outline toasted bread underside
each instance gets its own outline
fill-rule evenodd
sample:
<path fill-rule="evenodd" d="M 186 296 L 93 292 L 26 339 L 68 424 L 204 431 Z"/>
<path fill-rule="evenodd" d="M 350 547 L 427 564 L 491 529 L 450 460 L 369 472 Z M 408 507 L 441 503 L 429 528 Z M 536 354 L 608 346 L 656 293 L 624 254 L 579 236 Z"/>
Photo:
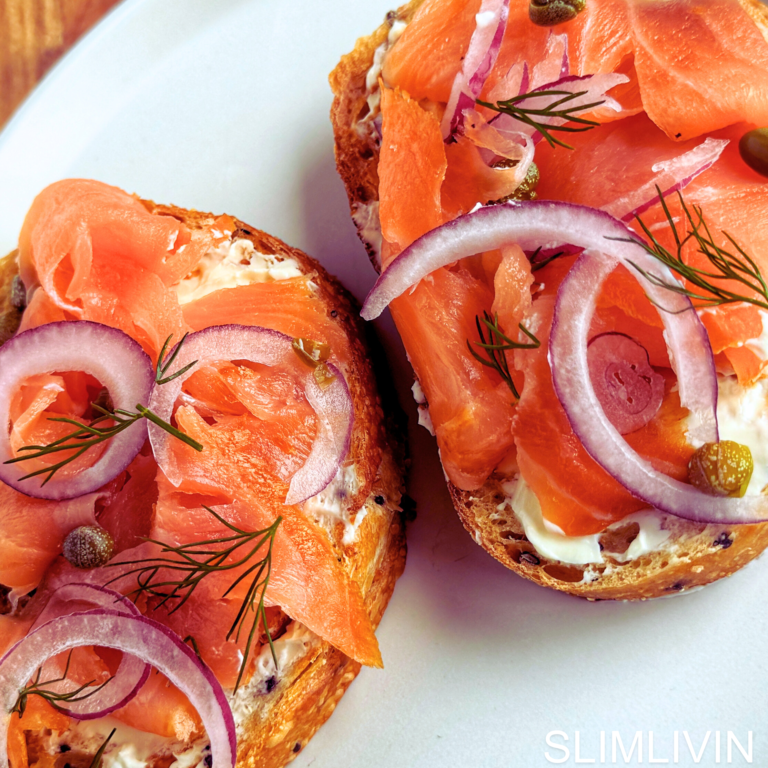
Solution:
<path fill-rule="evenodd" d="M 494 473 L 479 490 L 466 492 L 448 483 L 452 500 L 462 522 L 474 539 L 494 557 L 513 571 L 541 585 L 590 599 L 640 600 L 680 593 L 730 575 L 760 554 L 768 545 L 768 524 L 730 526 L 697 524 L 669 515 L 661 516 L 661 526 L 672 533 L 664 548 L 625 562 L 623 556 L 639 531 L 638 523 L 614 526 L 600 538 L 605 562 L 586 566 L 568 564 L 544 557 L 526 537 L 521 523 L 509 506 L 501 484 L 515 479 Z M 397 20 L 408 22 L 424 0 L 413 0 L 388 15 L 384 22 L 372 35 L 358 39 L 353 51 L 343 57 L 329 77 L 334 96 L 331 115 L 335 135 L 337 168 L 345 184 L 353 217 L 358 223 L 362 208 L 378 202 L 378 165 L 379 143 L 375 132 L 358 130 L 358 122 L 368 114 L 366 75 L 372 65 L 375 49 L 386 41 L 391 27 Z M 768 9 L 757 0 L 739 1 L 768 39 Z M 361 232 L 361 238 L 375 267 L 379 269 L 376 255 Z"/>
<path fill-rule="evenodd" d="M 358 307 L 347 291 L 312 258 L 264 232 L 236 220 L 235 238 L 249 238 L 258 252 L 294 259 L 317 286 L 318 297 L 330 318 L 344 329 L 350 341 L 350 361 L 344 373 L 354 401 L 355 423 L 348 461 L 354 462 L 362 493 L 350 500 L 350 509 L 363 516 L 352 543 L 343 543 L 344 525 L 340 523 L 328 532 L 337 555 L 353 579 L 359 583 L 374 626 L 378 624 L 404 567 L 406 554 L 405 524 L 400 502 L 404 487 L 405 448 L 398 417 L 383 412 Z M 270 680 L 270 685 L 257 691 L 236 718 L 238 730 L 238 768 L 279 768 L 293 760 L 331 713 L 362 666 L 307 630 L 304 654 L 292 660 L 280 676 Z M 14 277 L 18 274 L 14 252 L 0 262 L 0 345 L 17 329 L 22 311 L 10 300 Z M 216 217 L 208 214 L 142 201 L 151 212 L 176 217 L 194 232 L 211 225 Z M 30 733 L 31 754 L 44 754 L 45 734 Z M 87 767 L 93 755 L 67 753 Z M 150 761 L 150 768 L 168 765 L 166 754 Z M 298 628 L 291 621 L 283 632 Z"/>

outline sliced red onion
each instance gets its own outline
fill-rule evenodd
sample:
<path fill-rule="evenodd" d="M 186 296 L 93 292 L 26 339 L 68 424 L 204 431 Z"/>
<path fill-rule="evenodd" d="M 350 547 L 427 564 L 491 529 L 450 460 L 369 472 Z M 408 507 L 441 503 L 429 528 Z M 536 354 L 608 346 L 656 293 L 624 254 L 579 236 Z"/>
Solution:
<path fill-rule="evenodd" d="M 291 337 L 276 331 L 255 326 L 228 325 L 211 327 L 188 335 L 174 363 L 174 370 L 180 370 L 196 360 L 198 364 L 168 383 L 154 388 L 150 398 L 150 409 L 166 422 L 170 421 L 184 382 L 201 366 L 212 362 L 245 360 L 269 366 L 294 359 Z M 312 375 L 308 373 L 305 392 L 319 419 L 319 431 L 307 462 L 294 474 L 287 497 L 293 499 L 302 496 L 301 501 L 318 494 L 330 483 L 348 452 L 354 413 L 352 400 L 343 375 L 334 366 L 329 366 L 337 377 L 324 392 L 318 393 L 319 388 Z M 149 435 L 155 458 L 172 485 L 179 486 L 183 478 L 175 463 L 170 445 L 174 438 L 155 424 L 149 424 Z M 287 504 L 299 503 L 286 499 Z"/>
<path fill-rule="evenodd" d="M 503 38 L 509 11 L 509 0 L 482 0 L 480 11 L 476 16 L 476 26 L 469 43 L 468 49 L 463 60 L 461 71 L 456 75 L 441 126 L 443 138 L 447 141 L 460 129 L 463 122 L 463 113 L 466 108 L 473 107 L 497 58 Z"/>
<path fill-rule="evenodd" d="M 522 61 L 512 65 L 505 76 L 494 87 L 492 91 L 488 94 L 487 101 L 492 102 L 502 101 L 512 97 L 521 95 L 546 83 L 561 79 L 569 75 L 569 66 L 567 50 L 567 35 L 561 35 L 557 36 L 550 33 L 544 55 L 540 61 L 531 69 L 527 61 Z"/>
<path fill-rule="evenodd" d="M 634 263 L 666 283 L 675 281 L 674 275 L 643 249 L 636 234 L 624 224 L 602 211 L 574 204 L 544 201 L 529 201 L 484 207 L 428 232 L 397 256 L 380 276 L 365 301 L 361 314 L 367 321 L 378 317 L 388 304 L 435 270 L 468 256 L 496 249 L 506 244 L 517 243 L 524 251 L 545 250 L 566 244 L 607 254 L 605 261 L 608 272 L 619 263 Z M 644 289 L 651 300 L 670 311 L 660 313 L 671 358 L 679 380 L 681 404 L 692 412 L 689 433 L 696 441 L 717 442 L 716 404 L 717 400 L 717 383 L 712 353 L 706 331 L 687 297 L 643 281 Z M 638 275 L 630 265 L 630 273 Z M 586 362 L 583 373 L 587 376 Z"/>
<path fill-rule="evenodd" d="M 72 371 L 81 371 L 96 377 L 108 390 L 115 409 L 133 410 L 137 404 L 146 402 L 154 381 L 154 372 L 150 358 L 134 340 L 120 330 L 88 321 L 68 321 L 48 324 L 21 333 L 4 344 L 0 350 L 0 424 L 7 425 L 10 420 L 10 404 L 13 393 L 24 379 L 37 374 Z M 43 486 L 39 477 L 19 480 L 29 472 L 24 462 L 6 464 L 14 456 L 6 427 L 0 430 L 0 480 L 20 492 L 33 497 L 58 500 L 75 498 L 97 490 L 125 470 L 144 444 L 147 434 L 146 424 L 141 420 L 111 439 L 105 451 L 94 465 L 68 477 L 56 475 Z"/>
<path fill-rule="evenodd" d="M 311 376 L 305 390 L 308 401 L 318 416 L 318 433 L 307 461 L 292 477 L 285 503 L 289 505 L 299 504 L 316 495 L 321 484 L 323 489 L 333 480 L 340 466 L 339 458 L 347 455 L 351 441 L 353 422 L 352 399 L 344 377 L 334 365 L 326 365 L 335 378 L 326 388 L 320 387 Z"/>
<path fill-rule="evenodd" d="M 587 342 L 590 325 L 601 286 L 614 267 L 613 261 L 598 253 L 585 252 L 571 269 L 559 289 L 550 339 L 550 362 L 555 389 L 575 434 L 592 458 L 635 496 L 659 510 L 697 522 L 727 524 L 752 523 L 768 520 L 768 497 L 762 494 L 737 498 L 711 496 L 690 485 L 675 480 L 654 469 L 652 465 L 637 454 L 618 432 L 604 411 L 593 387 L 589 373 Z M 705 395 L 710 393 L 711 383 L 706 376 L 698 380 L 688 369 L 683 377 L 680 369 L 689 367 L 686 363 L 699 357 L 701 348 L 709 348 L 708 339 L 698 341 L 691 336 L 689 346 L 672 357 L 677 368 L 682 402 L 690 408 L 686 401 L 690 388 L 700 386 Z M 669 314 L 662 312 L 669 341 L 676 322 L 669 324 Z M 717 442 L 717 434 L 704 438 L 700 429 L 698 439 L 708 442 Z M 683 314 L 691 318 L 697 313 L 688 311 Z M 670 316 L 678 319 L 684 315 Z"/>
<path fill-rule="evenodd" d="M 541 60 L 533 66 L 529 86 L 529 90 L 536 90 L 546 86 L 546 84 L 559 81 L 569 76 L 568 45 L 568 39 L 566 34 L 557 35 L 550 33 L 544 55 Z"/>
<path fill-rule="evenodd" d="M 473 108 L 465 110 L 464 137 L 481 148 L 481 155 L 486 163 L 491 167 L 500 157 L 516 161 L 512 168 L 497 168 L 496 171 L 510 177 L 510 188 L 514 189 L 524 181 L 534 157 L 535 147 L 530 136 L 518 131 L 507 131 L 487 122 L 481 114 Z"/>
<path fill-rule="evenodd" d="M 607 418 L 621 434 L 627 434 L 642 428 L 656 415 L 663 401 L 665 385 L 664 378 L 651 367 L 647 351 L 641 344 L 624 334 L 611 332 L 598 335 L 590 340 L 588 347 L 588 364 L 591 381 L 600 404 Z"/>
<path fill-rule="evenodd" d="M 211 671 L 181 639 L 165 626 L 144 616 L 127 614 L 112 610 L 101 609 L 67 615 L 53 620 L 31 632 L 14 646 L 0 661 L 0 768 L 9 768 L 7 741 L 12 709 L 15 705 L 20 691 L 50 657 L 77 647 L 98 646 L 113 648 L 137 657 L 156 668 L 184 693 L 199 713 L 211 744 L 212 768 L 234 768 L 237 746 L 234 718 L 222 688 Z"/>
<path fill-rule="evenodd" d="M 95 693 L 85 699 L 58 706 L 64 713 L 78 720 L 95 719 L 106 716 L 121 708 L 133 699 L 148 679 L 151 669 L 149 665 L 136 656 L 125 653 L 113 678 Z M 82 583 L 70 583 L 60 587 L 54 592 L 45 608 L 32 626 L 32 630 L 75 610 L 67 611 L 66 603 L 85 604 L 115 611 L 125 615 L 140 616 L 140 611 L 129 599 L 114 590 L 94 584 Z M 79 686 L 70 681 L 63 681 L 47 687 L 61 694 Z"/>
<path fill-rule="evenodd" d="M 487 95 L 487 101 L 492 103 L 520 95 L 529 90 L 530 76 L 530 72 L 527 62 L 523 61 L 515 64 L 510 67 L 506 74 L 493 88 Z"/>
<path fill-rule="evenodd" d="M 719 158 L 729 141 L 708 137 L 702 144 L 674 158 L 654 164 L 651 170 L 655 175 L 643 186 L 613 201 L 601 209 L 624 221 L 629 221 L 658 202 L 658 188 L 664 196 L 683 189 L 697 176 L 711 167 Z"/>

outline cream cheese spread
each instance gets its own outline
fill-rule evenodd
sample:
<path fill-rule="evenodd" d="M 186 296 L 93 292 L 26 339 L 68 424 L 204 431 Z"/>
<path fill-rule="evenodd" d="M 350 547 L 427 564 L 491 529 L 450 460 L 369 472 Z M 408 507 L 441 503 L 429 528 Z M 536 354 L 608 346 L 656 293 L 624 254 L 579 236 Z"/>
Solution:
<path fill-rule="evenodd" d="M 59 756 L 63 744 L 73 750 L 93 754 L 100 748 L 114 727 L 115 733 L 105 751 L 103 761 L 103 768 L 144 768 L 158 756 L 174 758 L 168 768 L 205 768 L 205 759 L 210 753 L 208 738 L 202 738 L 188 744 L 169 738 L 135 729 L 114 718 L 107 717 L 96 720 L 73 721 L 72 726 L 62 734 L 51 732 L 43 746 L 48 754 Z"/>
<path fill-rule="evenodd" d="M 362 123 L 371 122 L 379 112 L 380 96 L 378 81 L 381 74 L 384 60 L 386 53 L 399 39 L 407 25 L 405 21 L 395 20 L 390 29 L 387 38 L 375 51 L 373 63 L 366 75 L 366 89 L 369 111 Z"/>
<path fill-rule="evenodd" d="M 256 283 L 271 282 L 297 277 L 303 274 L 298 263 L 295 259 L 275 255 L 263 254 L 256 251 L 251 241 L 244 239 L 225 240 L 215 248 L 209 250 L 192 273 L 181 280 L 176 287 L 179 303 L 183 305 L 201 298 L 218 290 Z"/>
<path fill-rule="evenodd" d="M 318 637 L 306 627 L 295 620 L 289 626 L 284 635 L 274 641 L 275 654 L 278 663 L 276 668 L 269 644 L 264 645 L 257 659 L 254 674 L 248 684 L 240 688 L 235 695 L 228 691 L 228 698 L 237 725 L 238 737 L 242 735 L 241 731 L 260 707 L 260 698 L 272 691 L 297 661 L 304 657 L 313 644 L 319 641 Z"/>
<path fill-rule="evenodd" d="M 762 332 L 758 337 L 744 341 L 744 346 L 751 351 L 763 361 L 768 360 L 768 312 L 762 310 L 758 310 L 762 324 Z"/>
<path fill-rule="evenodd" d="M 413 383 L 412 390 L 413 396 L 418 408 L 418 421 L 419 425 L 427 429 L 432 436 L 435 436 L 435 430 L 429 413 L 427 399 L 418 380 Z"/>
<path fill-rule="evenodd" d="M 359 489 L 359 482 L 355 465 L 341 466 L 331 483 L 320 493 L 304 502 L 304 511 L 330 533 L 338 523 L 344 524 L 344 533 L 342 539 L 342 543 L 347 546 L 353 543 L 358 529 L 368 511 L 366 505 L 357 511 L 353 522 L 348 503 L 349 497 L 354 496 Z"/>
<path fill-rule="evenodd" d="M 720 439 L 734 441 L 749 447 L 752 454 L 754 469 L 747 491 L 747 495 L 755 495 L 761 493 L 768 483 L 768 379 L 763 379 L 748 387 L 741 386 L 733 376 L 718 376 L 718 405 L 717 410 Z"/>
<path fill-rule="evenodd" d="M 542 556 L 568 564 L 579 565 L 596 564 L 605 562 L 599 540 L 604 532 L 583 536 L 567 536 L 559 527 L 544 519 L 538 498 L 521 477 L 514 481 L 505 483 L 501 486 L 507 496 L 499 507 L 499 512 L 509 505 L 521 523 L 526 536 Z M 605 529 L 609 531 L 629 523 L 637 523 L 640 530 L 625 553 L 609 553 L 614 560 L 626 562 L 660 549 L 669 540 L 671 533 L 661 527 L 661 515 L 649 508 L 630 515 Z"/>

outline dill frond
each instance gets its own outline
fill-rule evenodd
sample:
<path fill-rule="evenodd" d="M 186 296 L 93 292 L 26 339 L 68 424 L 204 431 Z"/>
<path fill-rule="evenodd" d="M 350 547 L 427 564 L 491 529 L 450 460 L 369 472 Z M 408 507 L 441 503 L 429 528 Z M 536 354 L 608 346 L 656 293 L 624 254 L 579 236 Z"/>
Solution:
<path fill-rule="evenodd" d="M 498 322 L 498 315 L 492 315 L 485 310 L 483 319 L 476 315 L 476 324 L 480 340 L 472 343 L 483 350 L 485 356 L 475 350 L 467 339 L 467 346 L 472 356 L 482 364 L 497 371 L 507 384 L 515 398 L 519 401 L 520 395 L 513 381 L 506 357 L 506 351 L 517 349 L 531 349 L 540 347 L 541 343 L 521 322 L 517 327 L 532 341 L 528 342 L 517 342 L 508 337 L 501 329 Z M 489 335 L 486 340 L 486 331 Z"/>
<path fill-rule="evenodd" d="M 542 90 L 518 95 L 510 99 L 492 103 L 478 100 L 477 104 L 511 117 L 533 128 L 540 133 L 550 146 L 558 145 L 568 149 L 574 148 L 557 137 L 553 132 L 576 133 L 590 130 L 601 125 L 596 121 L 581 117 L 576 113 L 589 111 L 605 103 L 600 101 L 582 105 L 567 105 L 572 101 L 585 95 L 587 91 L 573 93 L 560 90 Z M 524 101 L 541 97 L 553 97 L 552 102 L 543 107 L 533 108 L 524 106 Z M 542 119 L 559 119 L 564 120 L 572 125 L 543 123 Z"/>

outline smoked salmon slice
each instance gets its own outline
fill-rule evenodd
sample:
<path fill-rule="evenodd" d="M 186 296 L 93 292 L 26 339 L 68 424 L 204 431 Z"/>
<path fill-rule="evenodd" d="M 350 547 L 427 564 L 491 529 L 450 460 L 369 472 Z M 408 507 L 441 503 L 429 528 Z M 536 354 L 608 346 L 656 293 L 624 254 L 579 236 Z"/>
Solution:
<path fill-rule="evenodd" d="M 190 272 L 214 241 L 208 233 L 192 235 L 185 225 L 172 217 L 150 214 L 138 199 L 114 187 L 88 180 L 65 180 L 49 186 L 34 201 L 23 226 L 19 242 L 19 265 L 21 277 L 32 301 L 24 317 L 24 329 L 63 318 L 90 320 L 121 329 L 138 341 L 154 358 L 169 335 L 179 338 L 185 330 L 182 315 L 172 286 Z M 42 290 L 48 299 L 34 300 L 37 290 Z M 65 317 L 55 317 L 56 307 Z M 130 281 L 119 278 L 130 273 Z"/>
<path fill-rule="evenodd" d="M 284 505 L 291 470 L 284 457 L 293 455 L 298 469 L 309 453 L 314 433 L 301 418 L 287 425 L 287 417 L 279 422 L 266 422 L 249 415 L 224 417 L 210 426 L 192 408 L 182 407 L 176 413 L 178 426 L 206 447 L 200 455 L 182 445 L 175 447 L 177 461 L 184 474 L 184 481 L 178 489 L 169 490 L 166 483 L 161 483 L 152 538 L 181 543 L 200 540 L 200 532 L 211 526 L 209 513 L 199 508 L 193 510 L 178 503 L 177 494 L 186 492 L 222 500 L 212 507 L 225 519 L 246 530 L 260 530 L 270 527 L 279 515 L 283 518 L 275 538 L 273 554 L 273 575 L 267 590 L 269 602 L 283 606 L 292 616 L 360 662 L 381 667 L 381 659 L 370 619 L 365 609 L 359 587 L 349 579 L 337 560 L 327 536 L 297 508 Z M 239 589 L 232 593 L 233 598 L 244 596 Z M 326 597 L 321 603 L 314 597 L 320 594 Z"/>
<path fill-rule="evenodd" d="M 434 102 L 448 102 L 457 64 L 464 55 L 475 27 L 475 17 L 480 9 L 481 0 L 427 0 L 419 8 L 397 42 L 388 53 L 382 71 L 385 81 L 389 86 L 407 91 L 416 101 L 426 98 Z"/>

